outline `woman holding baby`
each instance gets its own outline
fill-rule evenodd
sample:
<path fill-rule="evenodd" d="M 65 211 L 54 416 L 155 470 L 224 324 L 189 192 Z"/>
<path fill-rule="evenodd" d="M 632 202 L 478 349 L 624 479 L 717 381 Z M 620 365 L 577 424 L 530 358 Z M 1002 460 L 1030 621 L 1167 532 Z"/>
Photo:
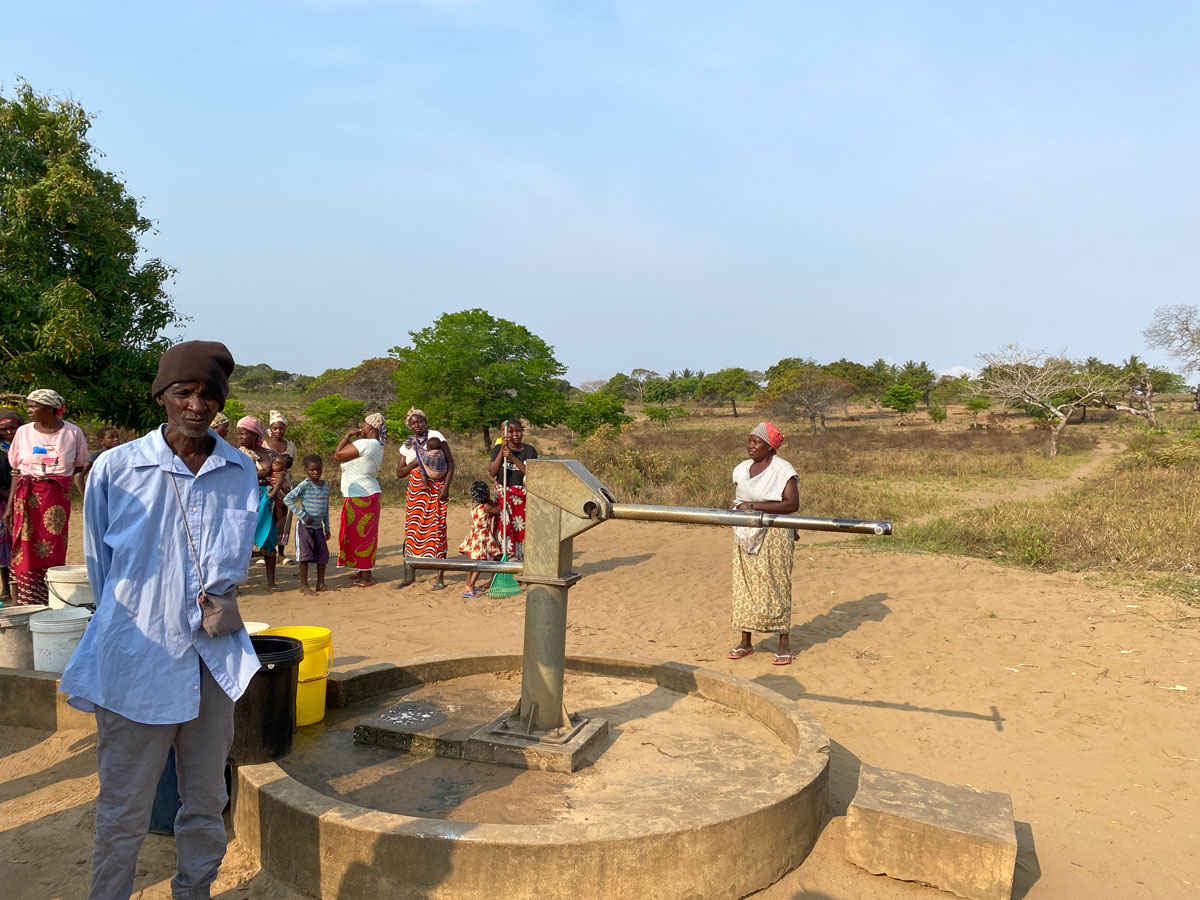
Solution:
<path fill-rule="evenodd" d="M 453 457 L 445 437 L 439 432 L 428 428 L 426 416 L 422 410 L 411 408 L 406 417 L 406 424 L 412 435 L 400 446 L 401 456 L 396 472 L 398 478 L 407 478 L 405 525 L 405 555 L 444 559 L 447 555 L 447 519 L 449 488 L 455 469 Z M 434 590 L 444 589 L 444 572 L 439 570 L 435 577 Z"/>
<path fill-rule="evenodd" d="M 378 544 L 381 491 L 376 475 L 383 461 L 387 430 L 385 418 L 377 412 L 367 416 L 364 423 L 344 436 L 335 451 L 334 457 L 341 465 L 341 492 L 344 498 L 338 544 L 338 566 L 356 570 L 351 587 L 369 587 L 373 582 L 373 571 Z"/>

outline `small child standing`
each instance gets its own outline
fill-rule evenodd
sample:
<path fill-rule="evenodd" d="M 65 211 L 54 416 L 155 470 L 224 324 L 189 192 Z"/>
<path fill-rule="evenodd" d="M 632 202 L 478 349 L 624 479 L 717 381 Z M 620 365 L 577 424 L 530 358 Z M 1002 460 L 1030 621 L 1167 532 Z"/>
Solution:
<path fill-rule="evenodd" d="M 307 478 L 286 495 L 283 503 L 297 518 L 297 560 L 300 566 L 301 591 L 305 594 L 312 593 L 308 579 L 309 563 L 315 563 L 317 567 L 317 580 L 316 593 L 330 590 L 325 583 L 326 570 L 329 558 L 328 541 L 330 536 L 329 515 L 329 485 L 322 479 L 323 463 L 320 455 L 310 454 L 302 459 Z"/>
<path fill-rule="evenodd" d="M 481 481 L 474 481 L 471 486 L 470 491 L 472 499 L 472 526 L 469 534 L 458 547 L 458 552 L 473 560 L 495 560 L 500 558 L 501 554 L 499 545 L 495 538 L 495 524 L 501 510 L 493 501 L 488 485 Z M 472 571 L 468 573 L 466 580 L 467 591 L 461 595 L 465 598 L 477 598 L 486 593 L 486 586 L 476 589 L 475 584 L 480 573 Z"/>

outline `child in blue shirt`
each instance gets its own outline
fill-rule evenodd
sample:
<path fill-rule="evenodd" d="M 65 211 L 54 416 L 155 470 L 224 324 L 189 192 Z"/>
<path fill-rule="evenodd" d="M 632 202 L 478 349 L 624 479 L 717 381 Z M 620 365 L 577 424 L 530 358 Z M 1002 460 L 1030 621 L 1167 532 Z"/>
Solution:
<path fill-rule="evenodd" d="M 303 461 L 307 477 L 284 497 L 284 504 L 297 518 L 297 559 L 300 565 L 301 592 L 305 594 L 311 594 L 308 578 L 309 562 L 317 564 L 317 580 L 316 593 L 330 590 L 324 582 L 329 557 L 328 540 L 330 536 L 329 515 L 329 485 L 322 479 L 323 463 L 320 455 L 310 454 Z"/>

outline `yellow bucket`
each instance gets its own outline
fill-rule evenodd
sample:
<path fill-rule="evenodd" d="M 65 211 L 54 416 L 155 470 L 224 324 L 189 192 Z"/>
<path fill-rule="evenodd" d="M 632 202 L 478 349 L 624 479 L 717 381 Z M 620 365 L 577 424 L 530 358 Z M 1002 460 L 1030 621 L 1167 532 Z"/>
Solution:
<path fill-rule="evenodd" d="M 326 682 L 332 663 L 332 636 L 329 628 L 310 626 L 290 626 L 265 629 L 258 634 L 290 637 L 301 641 L 305 655 L 299 664 L 297 698 L 297 727 L 321 722 L 325 715 Z"/>

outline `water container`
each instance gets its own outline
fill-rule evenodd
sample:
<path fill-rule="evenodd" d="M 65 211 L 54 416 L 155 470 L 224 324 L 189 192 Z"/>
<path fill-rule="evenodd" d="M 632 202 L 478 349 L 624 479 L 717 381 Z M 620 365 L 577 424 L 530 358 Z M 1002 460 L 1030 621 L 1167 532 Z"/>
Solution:
<path fill-rule="evenodd" d="M 80 565 L 50 567 L 46 573 L 46 583 L 49 593 L 49 605 L 53 610 L 68 607 L 83 607 L 94 603 L 86 566 Z"/>
<path fill-rule="evenodd" d="M 259 636 L 283 636 L 301 640 L 304 650 L 304 658 L 299 667 L 297 698 L 297 726 L 304 726 L 321 721 L 325 716 L 326 680 L 332 665 L 332 641 L 330 629 L 316 626 L 289 626 L 273 628 L 262 632 Z"/>
<path fill-rule="evenodd" d="M 35 670 L 61 674 L 84 633 L 92 614 L 89 610 L 68 607 L 59 609 L 51 609 L 37 613 L 29 619 L 29 627 L 32 637 Z"/>
<path fill-rule="evenodd" d="M 6 606 L 0 610 L 0 667 L 30 670 L 34 668 L 33 636 L 28 628 L 28 620 L 32 615 L 48 610 L 48 606 L 40 605 Z"/>
<path fill-rule="evenodd" d="M 290 637 L 253 635 L 251 640 L 260 662 L 260 667 L 234 708 L 234 738 L 228 758 L 236 765 L 253 765 L 277 760 L 291 752 L 296 723 L 298 674 L 305 651 L 300 641 Z"/>

